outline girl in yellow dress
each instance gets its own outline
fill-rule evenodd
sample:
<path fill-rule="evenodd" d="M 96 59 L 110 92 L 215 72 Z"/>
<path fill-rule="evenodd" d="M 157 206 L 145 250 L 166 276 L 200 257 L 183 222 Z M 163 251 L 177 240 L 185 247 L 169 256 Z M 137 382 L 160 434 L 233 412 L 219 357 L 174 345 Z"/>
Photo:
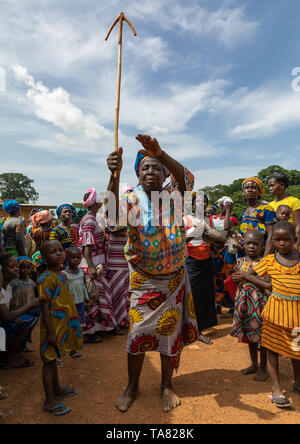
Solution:
<path fill-rule="evenodd" d="M 82 348 L 83 340 L 80 321 L 68 284 L 66 276 L 61 270 L 61 266 L 65 261 L 66 255 L 62 246 L 57 240 L 49 240 L 44 243 L 41 248 L 42 257 L 47 266 L 47 270 L 40 276 L 37 283 L 38 291 L 41 307 L 41 356 L 44 363 L 43 370 L 43 381 L 46 398 L 44 406 L 44 410 L 55 415 L 63 415 L 70 412 L 71 409 L 67 407 L 61 402 L 61 398 L 78 395 L 78 391 L 70 387 L 62 388 L 59 383 L 57 368 L 57 359 L 61 359 L 65 355 L 74 350 L 79 350 Z"/>
<path fill-rule="evenodd" d="M 299 253 L 295 247 L 296 236 L 294 225 L 286 221 L 282 221 L 273 226 L 273 242 L 276 253 L 265 257 L 257 264 L 253 268 L 250 275 L 248 273 L 247 277 L 251 282 L 256 283 L 257 277 L 251 274 L 257 274 L 260 278 L 269 275 L 272 283 L 272 292 L 263 312 L 262 346 L 267 349 L 268 370 L 272 381 L 272 402 L 279 408 L 286 408 L 292 406 L 289 400 L 282 392 L 279 379 L 279 355 L 285 356 L 291 358 L 294 374 L 294 381 L 292 389 L 294 392 L 300 394 L 300 266 Z"/>

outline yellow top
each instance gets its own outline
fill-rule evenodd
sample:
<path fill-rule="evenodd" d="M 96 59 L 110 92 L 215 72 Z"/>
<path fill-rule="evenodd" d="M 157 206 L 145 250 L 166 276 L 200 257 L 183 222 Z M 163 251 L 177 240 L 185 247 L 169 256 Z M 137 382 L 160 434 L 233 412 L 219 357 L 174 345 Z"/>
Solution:
<path fill-rule="evenodd" d="M 289 206 L 292 210 L 292 214 L 290 219 L 289 222 L 294 223 L 293 212 L 300 210 L 300 201 L 298 198 L 291 196 L 279 201 L 275 201 L 275 200 L 269 203 L 269 205 L 274 209 L 275 213 L 280 205 L 285 205 Z"/>

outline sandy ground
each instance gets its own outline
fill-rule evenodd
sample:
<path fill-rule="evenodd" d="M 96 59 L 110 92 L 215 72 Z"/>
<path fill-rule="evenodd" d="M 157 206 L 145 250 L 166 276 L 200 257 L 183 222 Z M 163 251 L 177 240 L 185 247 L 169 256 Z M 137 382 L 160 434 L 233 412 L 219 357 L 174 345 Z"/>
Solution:
<path fill-rule="evenodd" d="M 160 361 L 158 353 L 151 353 L 146 356 L 140 387 L 140 395 L 127 413 L 120 413 L 114 406 L 114 401 L 125 387 L 127 379 L 125 346 L 126 336 L 106 335 L 102 343 L 86 346 L 85 353 L 86 359 L 77 362 L 69 358 L 65 358 L 63 368 L 59 369 L 62 384 L 71 384 L 80 390 L 79 397 L 67 400 L 66 404 L 72 408 L 72 413 L 63 417 L 56 417 L 42 412 L 43 400 L 43 392 L 41 376 L 42 365 L 38 352 L 29 355 L 36 363 L 32 369 L 0 370 L 0 383 L 9 393 L 9 397 L 0 403 L 0 410 L 9 414 L 0 424 L 78 424 L 195 424 L 250 423 L 283 424 L 300 422 L 300 396 L 292 392 L 292 371 L 290 361 L 285 358 L 280 359 L 282 386 L 294 404 L 291 410 L 279 410 L 270 401 L 268 397 L 271 393 L 270 379 L 264 383 L 253 382 L 253 376 L 244 376 L 239 371 L 249 365 L 248 347 L 244 345 L 236 344 L 230 336 L 231 322 L 222 319 L 219 326 L 211 330 L 214 344 L 210 346 L 198 342 L 184 349 L 180 368 L 174 379 L 174 390 L 181 397 L 182 405 L 167 415 L 162 412 L 160 394 Z M 33 347 L 38 351 L 38 327 L 34 335 Z"/>

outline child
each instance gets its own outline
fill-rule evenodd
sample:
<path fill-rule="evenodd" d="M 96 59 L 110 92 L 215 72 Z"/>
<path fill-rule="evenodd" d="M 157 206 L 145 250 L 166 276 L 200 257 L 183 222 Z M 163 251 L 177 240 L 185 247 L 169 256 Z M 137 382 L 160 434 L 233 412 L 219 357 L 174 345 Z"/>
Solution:
<path fill-rule="evenodd" d="M 84 271 L 80 268 L 78 268 L 81 261 L 81 250 L 77 247 L 71 247 L 66 250 L 66 255 L 67 267 L 64 271 L 67 277 L 69 284 L 70 288 L 77 311 L 79 317 L 81 322 L 81 328 L 84 329 L 86 325 L 85 314 L 85 301 L 88 301 L 89 299 L 87 291 L 85 279 L 85 275 Z M 83 355 L 77 351 L 70 351 L 70 356 L 74 359 L 83 359 Z"/>
<path fill-rule="evenodd" d="M 276 215 L 278 221 L 289 221 L 292 215 L 292 208 L 287 205 L 281 205 L 277 208 Z"/>
<path fill-rule="evenodd" d="M 238 286 L 235 301 L 234 321 L 231 335 L 236 338 L 241 342 L 249 344 L 249 350 L 252 363 L 250 367 L 241 371 L 245 375 L 256 374 L 254 380 L 264 382 L 268 377 L 266 367 L 266 350 L 261 347 L 260 360 L 260 368 L 258 365 L 258 346 L 261 342 L 262 326 L 262 313 L 267 301 L 267 295 L 265 288 L 270 288 L 270 283 L 265 282 L 258 285 L 253 285 L 248 279 L 244 279 L 245 274 L 250 268 L 259 263 L 263 255 L 264 234 L 255 230 L 250 230 L 245 233 L 244 240 L 244 246 L 247 256 L 243 258 L 237 259 L 236 272 L 232 275 L 233 280 Z"/>
<path fill-rule="evenodd" d="M 70 387 L 62 388 L 59 383 L 56 358 L 60 359 L 72 350 L 78 350 L 82 348 L 83 342 L 83 338 L 80 323 L 68 284 L 65 273 L 61 271 L 61 266 L 65 261 L 66 255 L 62 246 L 58 240 L 49 240 L 44 243 L 41 248 L 42 257 L 47 266 L 46 272 L 41 275 L 37 283 L 39 296 L 41 307 L 41 356 L 44 363 L 43 370 L 43 381 L 46 397 L 44 405 L 44 411 L 51 414 L 60 416 L 68 413 L 72 410 L 64 405 L 59 399 L 66 397 L 74 396 L 79 393 Z"/>
<path fill-rule="evenodd" d="M 292 388 L 294 392 L 300 394 L 300 356 L 299 335 L 300 327 L 299 323 L 300 315 L 300 268 L 299 253 L 295 248 L 296 237 L 294 225 L 286 221 L 281 221 L 274 225 L 272 237 L 274 246 L 276 253 L 265 257 L 261 262 L 253 267 L 250 278 L 253 280 L 257 279 L 255 273 L 262 277 L 268 274 L 271 278 L 272 284 L 272 292 L 263 313 L 262 345 L 267 349 L 267 357 L 269 373 L 272 381 L 272 396 L 271 401 L 279 408 L 287 408 L 291 406 L 289 399 L 284 395 L 281 389 L 279 379 L 279 354 L 291 358 L 294 374 L 294 383 Z"/>
<path fill-rule="evenodd" d="M 233 273 L 236 262 L 236 255 L 232 254 L 228 251 L 228 247 L 223 243 L 216 243 L 211 245 L 212 251 L 212 256 L 214 272 L 214 281 L 216 297 L 217 307 L 217 313 L 221 315 L 221 317 L 227 318 L 228 317 L 232 317 L 233 313 L 234 305 L 232 298 L 226 290 L 224 285 L 224 281 Z M 230 309 L 228 314 L 222 314 L 222 306 Z"/>
<path fill-rule="evenodd" d="M 19 270 L 17 258 L 9 254 L 7 254 L 0 257 L 0 265 L 2 266 L 3 280 L 1 291 L 0 310 L 0 328 L 4 328 L 6 335 L 6 347 L 7 351 L 1 355 L 2 368 L 8 369 L 17 368 L 24 368 L 31 367 L 34 363 L 20 356 L 20 349 L 21 345 L 32 329 L 37 322 L 37 318 L 30 314 L 38 309 L 38 299 L 36 298 L 16 309 L 11 309 L 10 305 L 13 296 L 10 284 L 12 281 L 18 277 Z"/>
<path fill-rule="evenodd" d="M 13 280 L 10 284 L 13 293 L 11 303 L 11 308 L 16 309 L 20 308 L 33 301 L 37 296 L 37 290 L 35 282 L 30 278 L 33 268 L 32 262 L 30 258 L 25 256 L 18 257 L 19 271 L 19 277 Z M 32 343 L 31 337 L 33 328 L 29 332 L 27 337 L 20 348 L 24 352 L 32 352 L 27 347 L 27 342 Z M 38 310 L 34 310 L 27 314 L 31 316 L 36 319 L 36 321 L 33 327 L 35 326 L 40 314 L 36 311 Z"/>

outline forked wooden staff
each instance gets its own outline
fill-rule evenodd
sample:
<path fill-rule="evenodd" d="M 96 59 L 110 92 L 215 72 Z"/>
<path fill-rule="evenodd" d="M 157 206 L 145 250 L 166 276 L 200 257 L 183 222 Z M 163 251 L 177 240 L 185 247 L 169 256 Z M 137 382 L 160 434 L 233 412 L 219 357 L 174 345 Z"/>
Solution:
<path fill-rule="evenodd" d="M 137 34 L 133 26 L 122 11 L 118 17 L 112 25 L 108 32 L 108 33 L 105 39 L 107 41 L 115 25 L 119 22 L 119 30 L 118 53 L 118 67 L 117 90 L 117 99 L 115 117 L 115 151 L 117 151 L 119 147 L 118 144 L 118 133 L 119 121 L 120 101 L 121 83 L 122 61 L 122 47 L 123 27 L 123 23 L 125 20 L 132 30 L 133 34 L 136 36 Z M 117 177 L 118 173 L 114 172 L 114 177 Z"/>

